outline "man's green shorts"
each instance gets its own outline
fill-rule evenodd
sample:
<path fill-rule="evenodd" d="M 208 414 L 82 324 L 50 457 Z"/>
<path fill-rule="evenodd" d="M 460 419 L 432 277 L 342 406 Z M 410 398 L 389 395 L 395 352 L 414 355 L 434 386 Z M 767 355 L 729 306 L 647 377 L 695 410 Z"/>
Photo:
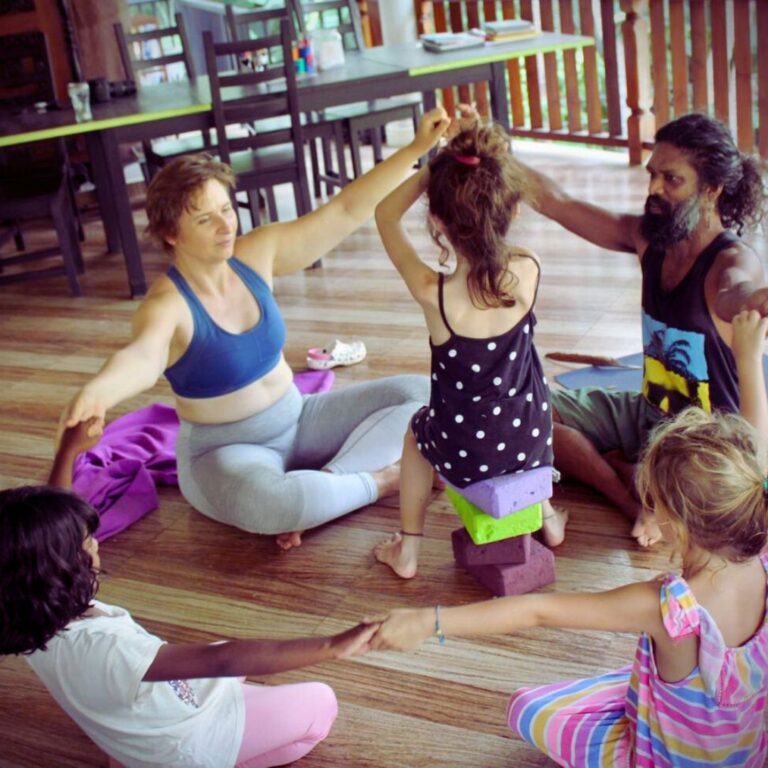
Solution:
<path fill-rule="evenodd" d="M 663 418 L 663 414 L 650 406 L 640 392 L 611 391 L 595 387 L 586 387 L 573 390 L 551 390 L 552 405 L 563 424 L 584 434 L 595 446 L 599 453 L 604 454 L 618 449 L 622 451 L 628 461 L 634 462 L 638 461 L 653 427 Z"/>

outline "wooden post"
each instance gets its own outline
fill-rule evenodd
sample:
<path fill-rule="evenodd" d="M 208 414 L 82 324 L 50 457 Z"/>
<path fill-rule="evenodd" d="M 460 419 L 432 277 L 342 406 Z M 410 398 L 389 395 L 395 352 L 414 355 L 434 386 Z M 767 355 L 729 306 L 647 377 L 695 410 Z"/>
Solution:
<path fill-rule="evenodd" d="M 382 44 L 383 38 L 381 20 L 381 14 L 379 0 L 358 0 L 365 41 L 367 47 L 374 47 Z"/>
<path fill-rule="evenodd" d="M 640 165 L 643 161 L 643 142 L 652 140 L 655 128 L 655 118 L 651 112 L 652 98 L 651 75 L 649 53 L 649 25 L 647 20 L 648 0 L 620 0 L 621 8 L 626 14 L 622 27 L 625 56 L 627 102 L 630 112 L 627 122 L 628 148 L 630 165 Z"/>
<path fill-rule="evenodd" d="M 105 77 L 110 80 L 123 80 L 126 76 L 117 49 L 113 27 L 114 22 L 121 22 L 128 28 L 130 21 L 127 0 L 78 0 L 70 3 L 72 15 L 71 19 L 78 47 L 83 78 L 88 79 L 99 77 Z"/>

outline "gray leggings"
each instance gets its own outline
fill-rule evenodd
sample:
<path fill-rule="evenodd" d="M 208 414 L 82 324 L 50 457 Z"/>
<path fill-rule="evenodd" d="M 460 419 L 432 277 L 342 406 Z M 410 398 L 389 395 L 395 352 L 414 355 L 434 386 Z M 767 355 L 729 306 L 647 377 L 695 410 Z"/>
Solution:
<path fill-rule="evenodd" d="M 429 400 L 429 382 L 425 376 L 403 375 L 355 385 L 331 392 L 303 397 L 294 386 L 269 409 L 241 421 L 217 425 L 202 425 L 182 420 L 177 445 L 178 481 L 185 499 L 206 516 L 250 532 L 272 534 L 312 528 L 377 500 L 377 487 L 370 473 L 400 459 L 403 438 L 412 414 Z"/>

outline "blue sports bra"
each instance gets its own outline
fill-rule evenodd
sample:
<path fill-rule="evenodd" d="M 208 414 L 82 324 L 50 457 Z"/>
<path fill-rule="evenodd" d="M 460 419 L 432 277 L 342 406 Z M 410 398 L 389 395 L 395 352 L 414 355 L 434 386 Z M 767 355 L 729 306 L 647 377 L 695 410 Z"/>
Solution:
<path fill-rule="evenodd" d="M 273 369 L 279 361 L 286 337 L 285 323 L 270 288 L 259 274 L 233 256 L 228 263 L 253 295 L 260 308 L 261 317 L 254 327 L 240 334 L 231 333 L 219 327 L 212 319 L 179 271 L 173 266 L 166 272 L 186 301 L 192 313 L 194 325 L 193 336 L 188 348 L 176 362 L 165 370 L 165 375 L 176 395 L 189 398 L 210 398 L 233 392 L 257 380 Z"/>

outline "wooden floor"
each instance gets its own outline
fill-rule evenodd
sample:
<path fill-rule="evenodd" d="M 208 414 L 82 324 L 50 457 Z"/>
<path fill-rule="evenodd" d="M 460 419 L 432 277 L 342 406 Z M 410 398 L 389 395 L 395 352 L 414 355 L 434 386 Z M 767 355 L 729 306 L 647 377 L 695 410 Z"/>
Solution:
<path fill-rule="evenodd" d="M 419 576 L 409 583 L 396 579 L 370 556 L 372 545 L 397 526 L 397 501 L 390 499 L 307 534 L 302 548 L 282 554 L 270 538 L 248 535 L 216 523 L 191 510 L 175 488 L 162 489 L 160 508 L 102 547 L 103 576 L 99 598 L 125 606 L 145 627 L 171 641 L 210 641 L 235 636 L 291 637 L 339 631 L 367 614 L 398 606 L 460 603 L 488 597 L 486 592 L 453 564 L 449 534 L 458 524 L 444 497 L 436 497 L 430 507 Z M 432 641 L 414 654 L 376 653 L 352 662 L 335 662 L 266 679 L 271 684 L 317 679 L 331 683 L 339 697 L 341 711 L 330 737 L 300 764 L 309 768 L 370 767 L 529 768 L 550 763 L 507 731 L 505 719 L 506 696 L 517 687 L 602 673 L 632 662 L 633 637 L 551 630 L 471 641 L 451 640 L 442 648 Z M 127 283 L 120 255 L 104 255 L 102 226 L 94 216 L 88 222 L 82 299 L 69 298 L 63 278 L 0 287 L 0 478 L 1 487 L 44 481 L 51 462 L 54 425 L 65 402 L 109 354 L 125 343 L 136 302 L 127 300 Z M 276 291 L 288 325 L 287 361 L 297 370 L 303 369 L 305 350 L 337 337 L 359 336 L 368 344 L 368 360 L 353 368 L 337 370 L 337 386 L 400 372 L 428 372 L 427 338 L 421 315 L 383 252 L 373 225 L 369 223 L 325 259 L 323 268 L 276 280 Z M 634 256 L 600 251 L 527 210 L 515 226 L 515 239 L 540 253 L 543 264 L 536 335 L 539 351 L 568 350 L 619 355 L 640 351 L 639 272 Z M 558 590 L 598 590 L 653 576 L 668 565 L 668 550 L 642 551 L 629 536 L 629 523 L 604 501 L 582 487 L 565 484 L 556 491 L 556 501 L 572 513 L 566 541 L 557 551 Z M 21 658 L 0 659 L 0 766 L 105 766 L 106 758 L 55 705 Z M 584 198 L 620 210 L 639 211 L 645 196 L 645 170 L 627 168 L 623 155 L 560 155 L 548 147 L 519 147 L 522 155 Z M 170 402 L 168 385 L 164 381 L 149 393 L 115 409 L 111 418 L 157 400 Z M 145 262 L 150 278 L 167 268 L 163 254 L 147 246 Z M 411 217 L 413 234 L 423 233 L 422 210 Z M 546 363 L 549 376 L 565 369 Z M 424 253 L 434 252 L 425 235 Z"/>

